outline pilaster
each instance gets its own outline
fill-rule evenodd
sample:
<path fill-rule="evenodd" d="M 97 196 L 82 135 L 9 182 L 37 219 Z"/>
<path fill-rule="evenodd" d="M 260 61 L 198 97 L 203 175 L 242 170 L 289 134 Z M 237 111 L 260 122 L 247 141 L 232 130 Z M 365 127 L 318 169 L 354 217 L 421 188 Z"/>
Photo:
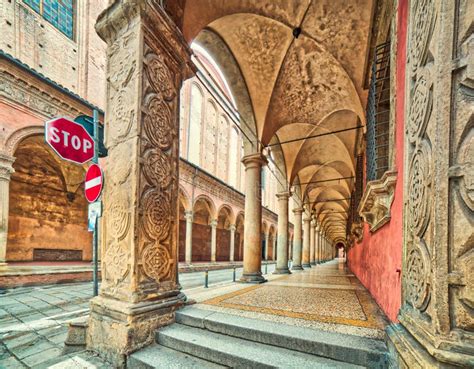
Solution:
<path fill-rule="evenodd" d="M 0 266 L 6 264 L 6 252 L 8 233 L 9 204 L 9 199 L 10 179 L 11 175 L 14 171 L 13 166 L 12 167 L 15 158 L 5 153 L 0 153 Z"/>
<path fill-rule="evenodd" d="M 99 295 L 92 299 L 88 333 L 88 348 L 98 352 L 112 362 L 114 366 L 124 366 L 127 355 L 153 341 L 156 329 L 173 322 L 176 309 L 183 305 L 186 297 L 181 293 L 177 278 L 178 216 L 178 183 L 179 91 L 183 80 L 192 74 L 189 49 L 180 32 L 157 2 L 141 0 L 117 0 L 100 15 L 96 28 L 99 34 L 107 43 L 107 77 L 108 81 L 106 127 L 106 145 L 109 152 L 108 163 L 105 169 L 104 204 L 102 248 L 102 282 Z"/>

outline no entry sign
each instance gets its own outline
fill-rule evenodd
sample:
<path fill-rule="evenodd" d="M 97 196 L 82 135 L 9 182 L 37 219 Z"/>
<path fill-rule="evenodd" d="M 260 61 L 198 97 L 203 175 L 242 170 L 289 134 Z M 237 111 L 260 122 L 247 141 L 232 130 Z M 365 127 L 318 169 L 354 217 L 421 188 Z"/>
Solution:
<path fill-rule="evenodd" d="M 94 141 L 85 128 L 71 120 L 62 117 L 60 118 L 56 118 L 45 123 L 45 140 L 60 157 L 64 159 L 78 164 L 82 164 L 92 159 L 94 155 Z"/>
<path fill-rule="evenodd" d="M 87 200 L 91 203 L 95 202 L 99 198 L 103 185 L 103 173 L 100 167 L 96 164 L 92 164 L 88 169 L 86 173 L 85 182 L 85 196 Z"/>

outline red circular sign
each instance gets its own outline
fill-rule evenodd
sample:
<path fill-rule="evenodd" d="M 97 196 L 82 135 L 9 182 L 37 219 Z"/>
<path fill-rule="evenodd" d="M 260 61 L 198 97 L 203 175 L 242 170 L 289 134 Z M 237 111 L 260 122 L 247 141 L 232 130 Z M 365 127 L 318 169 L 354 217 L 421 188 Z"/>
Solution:
<path fill-rule="evenodd" d="M 61 158 L 79 164 L 85 163 L 93 158 L 94 154 L 94 143 L 93 139 L 86 130 L 86 129 L 79 124 L 66 118 L 56 118 L 45 123 L 45 140 Z"/>
<path fill-rule="evenodd" d="M 85 180 L 85 194 L 86 198 L 90 203 L 94 202 L 99 198 L 103 185 L 103 173 L 101 168 L 96 164 L 92 164 L 88 169 L 86 173 Z"/>

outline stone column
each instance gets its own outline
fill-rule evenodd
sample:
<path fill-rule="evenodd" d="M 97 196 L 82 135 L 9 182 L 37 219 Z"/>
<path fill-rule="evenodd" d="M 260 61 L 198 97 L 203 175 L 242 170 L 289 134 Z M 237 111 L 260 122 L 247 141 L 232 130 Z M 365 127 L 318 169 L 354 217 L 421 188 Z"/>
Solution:
<path fill-rule="evenodd" d="M 91 300 L 87 339 L 88 348 L 98 352 L 110 361 L 114 367 L 124 367 L 127 355 L 153 342 L 157 328 L 174 322 L 176 309 L 184 305 L 185 297 L 178 282 L 178 230 L 179 96 L 182 81 L 193 74 L 189 48 L 176 26 L 156 1 L 134 0 L 115 0 L 99 17 L 96 27 L 98 33 L 107 42 L 107 86 L 106 143 L 108 154 L 103 195 L 104 204 L 103 251 L 101 267 L 102 279 L 99 295 Z"/>
<path fill-rule="evenodd" d="M 185 211 L 186 227 L 185 248 L 185 261 L 188 265 L 192 263 L 192 234 L 193 216 L 193 212 L 191 211 Z"/>
<path fill-rule="evenodd" d="M 277 236 L 275 236 L 272 241 L 272 260 L 275 261 L 276 259 L 276 242 Z"/>
<path fill-rule="evenodd" d="M 276 195 L 278 199 L 278 220 L 277 257 L 277 261 L 276 268 L 273 274 L 290 274 L 288 267 L 288 201 L 290 196 L 290 192 L 281 192 Z"/>
<path fill-rule="evenodd" d="M 8 234 L 9 202 L 9 195 L 10 177 L 14 170 L 12 165 L 15 159 L 15 158 L 5 153 L 0 153 L 0 266 L 6 264 L 6 251 Z"/>
<path fill-rule="evenodd" d="M 302 235 L 302 217 L 303 209 L 301 208 L 293 209 L 295 225 L 294 223 L 293 247 L 293 259 L 292 270 L 303 270 L 302 265 L 302 242 L 303 244 Z"/>
<path fill-rule="evenodd" d="M 305 216 L 303 220 L 303 241 L 302 262 L 302 267 L 305 268 L 309 268 L 311 267 L 310 262 L 310 233 L 311 235 L 310 226 L 311 218 L 307 216 Z"/>
<path fill-rule="evenodd" d="M 212 220 L 210 224 L 211 228 L 211 262 L 216 262 L 217 244 L 217 225 L 218 221 L 216 220 Z"/>
<path fill-rule="evenodd" d="M 315 248 L 316 244 L 315 237 L 316 236 L 315 231 L 316 224 L 314 218 L 312 218 L 310 225 L 310 263 L 311 265 L 315 265 Z"/>
<path fill-rule="evenodd" d="M 268 259 L 269 240 L 270 233 L 268 231 L 265 235 L 265 261 L 269 260 Z"/>
<path fill-rule="evenodd" d="M 261 224 L 262 220 L 261 191 L 261 168 L 268 163 L 266 159 L 260 152 L 243 157 L 242 161 L 245 167 L 245 210 L 244 233 L 244 247 L 243 274 L 240 281 L 247 283 L 262 283 L 266 281 L 261 272 Z"/>
<path fill-rule="evenodd" d="M 230 262 L 234 262 L 235 248 L 235 237 L 236 225 L 232 224 L 229 229 L 230 231 Z"/>
<path fill-rule="evenodd" d="M 320 227 L 318 223 L 315 228 L 315 264 L 319 264 L 321 261 L 321 244 L 319 236 L 319 229 Z"/>

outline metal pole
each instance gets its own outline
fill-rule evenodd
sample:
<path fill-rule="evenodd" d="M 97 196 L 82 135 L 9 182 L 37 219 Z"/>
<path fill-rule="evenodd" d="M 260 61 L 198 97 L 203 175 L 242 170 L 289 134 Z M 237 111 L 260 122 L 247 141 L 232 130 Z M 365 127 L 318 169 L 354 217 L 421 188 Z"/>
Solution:
<path fill-rule="evenodd" d="M 268 261 L 266 261 L 265 266 L 265 274 L 269 273 L 268 272 L 268 268 L 267 270 L 268 265 Z"/>
<path fill-rule="evenodd" d="M 207 288 L 208 288 L 208 270 L 205 270 L 205 278 L 204 287 Z"/>
<path fill-rule="evenodd" d="M 98 219 L 96 218 L 94 223 L 93 240 L 93 296 L 98 296 L 98 246 L 97 237 L 98 231 L 97 227 L 98 223 Z M 98 152 L 99 148 L 98 141 L 99 140 L 98 133 L 98 112 L 95 108 L 93 111 L 94 145 L 94 152 L 93 163 L 98 164 Z"/>
<path fill-rule="evenodd" d="M 236 280 L 236 268 L 234 265 L 233 270 L 233 282 L 237 281 Z"/>

